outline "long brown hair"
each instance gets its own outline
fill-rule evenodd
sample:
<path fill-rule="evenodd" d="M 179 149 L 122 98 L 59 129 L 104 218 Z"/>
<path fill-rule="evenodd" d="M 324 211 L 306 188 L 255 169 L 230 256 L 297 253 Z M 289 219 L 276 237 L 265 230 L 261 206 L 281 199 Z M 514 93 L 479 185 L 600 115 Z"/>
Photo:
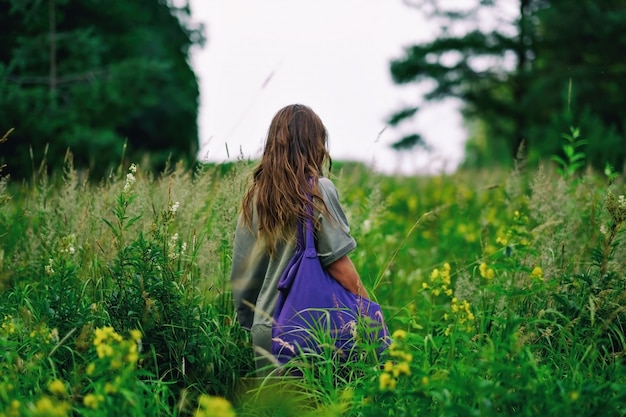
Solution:
<path fill-rule="evenodd" d="M 327 147 L 328 136 L 326 128 L 317 114 L 310 107 L 300 104 L 293 104 L 280 109 L 273 118 L 269 128 L 261 161 L 253 172 L 252 183 L 243 198 L 242 207 L 245 224 L 252 228 L 254 208 L 257 212 L 259 237 L 266 240 L 270 255 L 274 252 L 278 239 L 287 240 L 294 227 L 296 219 L 310 217 L 306 209 L 307 194 L 312 197 L 313 205 L 317 210 L 328 212 L 317 185 L 317 180 L 323 173 L 323 165 L 328 162 L 330 171 L 332 163 Z"/>

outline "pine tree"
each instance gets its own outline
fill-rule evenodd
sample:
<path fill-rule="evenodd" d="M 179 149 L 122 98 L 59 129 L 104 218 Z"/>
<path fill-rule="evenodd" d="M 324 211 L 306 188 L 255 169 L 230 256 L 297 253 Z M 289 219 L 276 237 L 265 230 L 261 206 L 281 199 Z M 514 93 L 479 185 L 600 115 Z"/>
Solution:
<path fill-rule="evenodd" d="M 27 176 L 43 159 L 51 168 L 59 168 L 67 151 L 72 151 L 75 166 L 89 169 L 96 178 L 121 161 L 122 155 L 137 160 L 145 153 L 149 154 L 155 168 L 162 167 L 167 158 L 193 160 L 198 147 L 197 129 L 198 87 L 196 77 L 188 63 L 189 47 L 203 41 L 201 28 L 188 25 L 189 8 L 175 9 L 158 0 L 135 2 L 101 2 L 89 0 L 9 0 L 0 3 L 0 24 L 3 28 L 0 37 L 0 128 L 15 128 L 2 150 L 2 160 L 13 177 Z"/>
<path fill-rule="evenodd" d="M 495 162 L 506 163 L 526 153 L 534 161 L 557 152 L 560 147 L 561 133 L 569 131 L 570 124 L 578 124 L 589 140 L 588 158 L 592 164 L 603 167 L 607 161 L 621 167 L 625 160 L 624 122 L 618 113 L 626 104 L 626 97 L 618 92 L 625 88 L 626 56 L 619 52 L 626 49 L 626 2 L 622 0 L 582 0 L 574 2 L 563 0 L 483 0 L 463 9 L 450 9 L 437 0 L 421 0 L 407 3 L 424 11 L 430 19 L 440 23 L 441 31 L 433 41 L 407 48 L 404 56 L 391 62 L 390 71 L 397 84 L 430 81 L 434 87 L 423 97 L 425 102 L 453 97 L 463 101 L 463 115 L 470 132 L 465 163 L 479 165 Z M 416 113 L 402 109 L 388 118 L 393 127 Z M 411 145 L 402 138 L 397 144 Z M 615 152 L 615 146 L 621 146 L 622 150 Z M 424 103 L 416 103 L 416 109 Z"/>

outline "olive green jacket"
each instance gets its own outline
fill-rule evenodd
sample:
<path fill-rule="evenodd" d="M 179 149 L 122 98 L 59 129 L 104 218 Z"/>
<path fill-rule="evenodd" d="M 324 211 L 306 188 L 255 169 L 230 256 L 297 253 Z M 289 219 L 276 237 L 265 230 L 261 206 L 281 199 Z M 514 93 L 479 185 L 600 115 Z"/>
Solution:
<path fill-rule="evenodd" d="M 231 277 L 232 289 L 239 322 L 243 327 L 251 330 L 254 345 L 269 351 L 271 347 L 271 326 L 278 295 L 277 285 L 283 271 L 295 253 L 296 241 L 295 236 L 289 242 L 278 242 L 274 256 L 270 257 L 264 239 L 257 239 L 258 220 L 256 210 L 253 214 L 252 232 L 244 223 L 240 214 L 235 234 L 232 262 Z M 322 266 L 327 266 L 353 250 L 357 246 L 351 235 L 347 219 L 341 207 L 337 190 L 331 180 L 321 177 L 318 182 L 319 190 L 329 212 L 335 219 L 331 219 L 322 213 L 318 213 L 318 225 L 316 229 L 316 245 Z"/>

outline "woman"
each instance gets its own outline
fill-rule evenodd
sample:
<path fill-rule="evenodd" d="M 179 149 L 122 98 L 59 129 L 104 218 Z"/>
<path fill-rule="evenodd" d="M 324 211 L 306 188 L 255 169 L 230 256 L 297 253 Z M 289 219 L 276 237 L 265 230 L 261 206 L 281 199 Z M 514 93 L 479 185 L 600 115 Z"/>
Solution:
<path fill-rule="evenodd" d="M 269 127 L 262 159 L 254 171 L 251 185 L 244 196 L 235 236 L 232 262 L 231 283 L 239 321 L 244 328 L 250 329 L 255 350 L 255 360 L 258 375 L 263 375 L 272 363 L 271 348 L 272 319 L 278 296 L 277 284 L 283 271 L 295 253 L 296 239 L 295 227 L 297 219 L 309 216 L 306 211 L 307 195 L 312 197 L 316 230 L 316 246 L 321 263 L 336 280 L 350 292 L 369 298 L 362 284 L 360 277 L 348 255 L 356 246 L 355 240 L 351 237 L 347 219 L 339 203 L 337 191 L 332 182 L 323 176 L 323 167 L 327 162 L 330 170 L 331 161 L 327 148 L 327 131 L 318 115 L 309 107 L 299 104 L 283 107 L 274 117 Z"/>

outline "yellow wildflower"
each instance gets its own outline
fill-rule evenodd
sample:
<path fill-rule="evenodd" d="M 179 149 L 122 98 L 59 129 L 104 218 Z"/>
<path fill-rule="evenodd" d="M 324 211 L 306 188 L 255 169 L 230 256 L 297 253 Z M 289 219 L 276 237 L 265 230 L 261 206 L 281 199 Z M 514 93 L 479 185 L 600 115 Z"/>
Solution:
<path fill-rule="evenodd" d="M 113 327 L 107 326 L 108 327 L 99 328 L 95 330 L 94 345 L 97 346 L 103 343 L 111 341 L 121 342 L 124 339 L 117 333 L 116 333 Z"/>
<path fill-rule="evenodd" d="M 494 277 L 494 273 L 493 269 L 489 268 L 487 264 L 484 261 L 479 267 L 480 274 L 483 278 L 487 279 L 491 279 Z"/>
<path fill-rule="evenodd" d="M 390 349 L 389 355 L 392 357 L 399 358 L 404 358 L 405 354 L 403 351 L 399 350 L 394 350 Z"/>
<path fill-rule="evenodd" d="M 431 272 L 430 276 L 430 280 L 432 281 L 436 280 L 439 276 L 440 275 L 440 271 L 436 268 Z"/>
<path fill-rule="evenodd" d="M 382 390 L 387 390 L 385 389 L 393 390 L 395 389 L 397 382 L 389 373 L 381 373 L 379 377 L 379 389 Z"/>
<path fill-rule="evenodd" d="M 394 366 L 393 371 L 394 376 L 397 377 L 402 374 L 410 375 L 411 373 L 409 365 L 407 362 L 400 362 Z"/>
<path fill-rule="evenodd" d="M 104 401 L 104 397 L 101 395 L 96 395 L 92 393 L 90 393 L 85 396 L 83 400 L 83 404 L 87 407 L 93 409 L 97 409 L 99 404 Z"/>
<path fill-rule="evenodd" d="M 441 274 L 441 278 L 444 284 L 449 285 L 450 285 L 451 281 L 450 274 L 451 268 L 450 264 L 446 262 L 444 265 L 443 270 Z"/>
<path fill-rule="evenodd" d="M 16 328 L 11 315 L 8 316 L 5 316 L 5 320 L 2 324 L 2 329 L 8 334 L 12 334 L 15 332 Z"/>
<path fill-rule="evenodd" d="M 224 398 L 211 396 L 203 394 L 199 398 L 198 403 L 198 407 L 194 414 L 194 417 L 235 417 L 235 412 L 230 402 Z"/>
<path fill-rule="evenodd" d="M 139 358 L 139 354 L 137 351 L 137 344 L 131 342 L 129 346 L 128 347 L 128 353 L 126 356 L 126 361 L 131 364 L 136 362 Z"/>
<path fill-rule="evenodd" d="M 89 377 L 90 376 L 94 373 L 96 365 L 93 363 L 89 363 L 86 369 L 86 373 Z"/>
<path fill-rule="evenodd" d="M 109 394 L 114 393 L 116 393 L 118 390 L 117 386 L 109 382 L 106 382 L 104 388 L 105 393 Z"/>
<path fill-rule="evenodd" d="M 385 372 L 392 372 L 393 368 L 393 362 L 391 361 L 386 361 L 383 368 Z"/>
<path fill-rule="evenodd" d="M 62 380 L 57 379 L 53 379 L 48 385 L 48 391 L 52 394 L 62 396 L 66 394 L 66 387 Z"/>
<path fill-rule="evenodd" d="M 135 346 L 135 349 L 131 349 L 128 354 L 126 358 L 126 359 L 129 363 L 133 364 L 137 362 L 139 357 L 137 352 L 136 345 L 132 345 Z"/>
<path fill-rule="evenodd" d="M 6 409 L 5 410 L 5 414 L 3 414 L 7 417 L 18 417 L 22 415 L 20 411 L 21 404 L 19 400 L 13 399 L 10 404 L 10 406 Z"/>
<path fill-rule="evenodd" d="M 88 394 L 84 397 L 83 401 L 84 405 L 89 408 L 96 409 L 98 404 L 97 397 L 93 394 Z"/>
<path fill-rule="evenodd" d="M 67 416 L 70 409 L 70 405 L 66 402 L 54 402 L 51 398 L 47 397 L 42 397 L 36 401 L 35 406 L 36 411 L 39 415 L 43 415 L 53 417 L 63 417 Z"/>
<path fill-rule="evenodd" d="M 105 344 L 100 344 L 96 346 L 96 351 L 97 353 L 99 358 L 102 358 L 112 356 L 114 352 L 113 348 L 109 345 Z"/>
<path fill-rule="evenodd" d="M 535 266 L 531 272 L 530 277 L 536 279 L 541 280 L 545 279 L 543 277 L 543 272 L 541 267 L 539 266 Z"/>
<path fill-rule="evenodd" d="M 398 339 L 402 340 L 406 338 L 407 334 L 408 333 L 404 330 L 399 329 L 393 332 L 392 336 L 393 339 Z"/>
<path fill-rule="evenodd" d="M 139 341 L 142 337 L 142 333 L 140 330 L 134 329 L 135 330 L 131 330 L 130 333 L 131 338 L 135 341 Z"/>
<path fill-rule="evenodd" d="M 484 254 L 487 255 L 491 255 L 497 252 L 498 249 L 492 244 L 487 244 L 484 249 Z"/>

